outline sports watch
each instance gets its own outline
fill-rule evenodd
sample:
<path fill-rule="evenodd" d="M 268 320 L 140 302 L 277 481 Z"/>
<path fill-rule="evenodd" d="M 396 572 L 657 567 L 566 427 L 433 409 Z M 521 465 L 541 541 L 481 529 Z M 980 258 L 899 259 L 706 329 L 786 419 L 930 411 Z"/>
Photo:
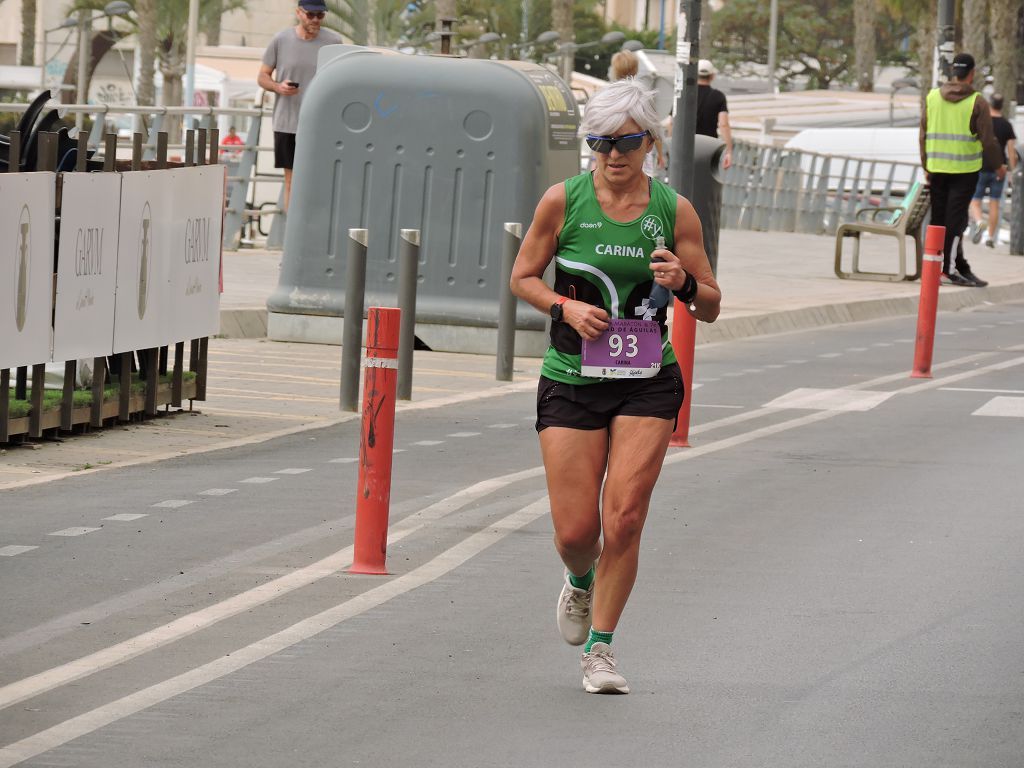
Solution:
<path fill-rule="evenodd" d="M 555 322 L 563 322 L 563 304 L 568 301 L 568 297 L 559 297 L 559 298 L 556 302 L 552 304 L 549 311 L 551 319 Z"/>

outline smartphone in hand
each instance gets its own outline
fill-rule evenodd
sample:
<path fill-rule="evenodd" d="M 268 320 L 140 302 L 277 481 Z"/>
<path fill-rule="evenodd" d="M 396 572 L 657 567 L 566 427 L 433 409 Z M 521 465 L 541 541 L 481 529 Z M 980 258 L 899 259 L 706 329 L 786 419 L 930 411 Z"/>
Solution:
<path fill-rule="evenodd" d="M 294 88 L 299 88 L 300 84 L 297 82 L 289 80 L 290 81 L 286 81 L 286 84 Z"/>

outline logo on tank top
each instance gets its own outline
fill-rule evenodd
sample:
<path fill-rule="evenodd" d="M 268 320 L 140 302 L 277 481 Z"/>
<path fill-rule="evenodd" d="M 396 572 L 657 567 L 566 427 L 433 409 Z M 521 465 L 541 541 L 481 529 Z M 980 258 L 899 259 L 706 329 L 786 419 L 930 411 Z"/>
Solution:
<path fill-rule="evenodd" d="M 640 221 L 640 228 L 643 235 L 652 241 L 664 236 L 664 228 L 660 218 L 654 215 L 647 215 Z"/>
<path fill-rule="evenodd" d="M 586 229 L 598 229 L 603 226 L 603 222 L 582 222 L 579 224 L 579 228 Z"/>

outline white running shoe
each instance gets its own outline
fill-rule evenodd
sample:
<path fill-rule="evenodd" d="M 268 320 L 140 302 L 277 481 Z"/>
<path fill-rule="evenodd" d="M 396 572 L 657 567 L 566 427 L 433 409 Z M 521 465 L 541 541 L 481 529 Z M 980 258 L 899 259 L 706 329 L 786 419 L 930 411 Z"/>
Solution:
<path fill-rule="evenodd" d="M 594 642 L 589 653 L 583 653 L 581 657 L 581 664 L 583 671 L 583 686 L 588 693 L 607 694 L 629 694 L 629 687 L 623 676 L 616 671 L 616 661 L 609 645 L 599 642 Z"/>
<path fill-rule="evenodd" d="M 569 580 L 569 574 L 566 569 L 564 579 L 564 584 L 558 600 L 557 609 L 557 625 L 560 633 L 565 641 L 571 645 L 578 646 L 584 644 L 588 638 L 591 625 L 591 611 L 594 583 L 586 590 L 573 587 Z"/>

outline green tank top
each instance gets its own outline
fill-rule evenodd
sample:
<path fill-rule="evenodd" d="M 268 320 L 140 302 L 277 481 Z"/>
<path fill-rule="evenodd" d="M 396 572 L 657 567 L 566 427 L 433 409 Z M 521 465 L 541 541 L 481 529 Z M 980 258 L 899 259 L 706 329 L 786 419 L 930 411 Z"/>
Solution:
<path fill-rule="evenodd" d="M 603 307 L 612 318 L 656 320 L 660 325 L 662 339 L 662 366 L 674 363 L 676 359 L 668 337 L 666 322 L 667 306 L 654 311 L 647 307 L 653 281 L 649 265 L 657 236 L 664 237 L 666 249 L 673 250 L 677 192 L 655 179 L 651 179 L 651 199 L 645 212 L 632 222 L 618 222 L 605 215 L 598 202 L 591 173 L 585 173 L 565 180 L 566 210 L 555 256 L 554 290 L 562 296 Z M 550 344 L 540 369 L 543 376 L 564 383 L 589 384 L 607 380 L 580 374 L 581 337 L 569 324 L 552 322 Z"/>

